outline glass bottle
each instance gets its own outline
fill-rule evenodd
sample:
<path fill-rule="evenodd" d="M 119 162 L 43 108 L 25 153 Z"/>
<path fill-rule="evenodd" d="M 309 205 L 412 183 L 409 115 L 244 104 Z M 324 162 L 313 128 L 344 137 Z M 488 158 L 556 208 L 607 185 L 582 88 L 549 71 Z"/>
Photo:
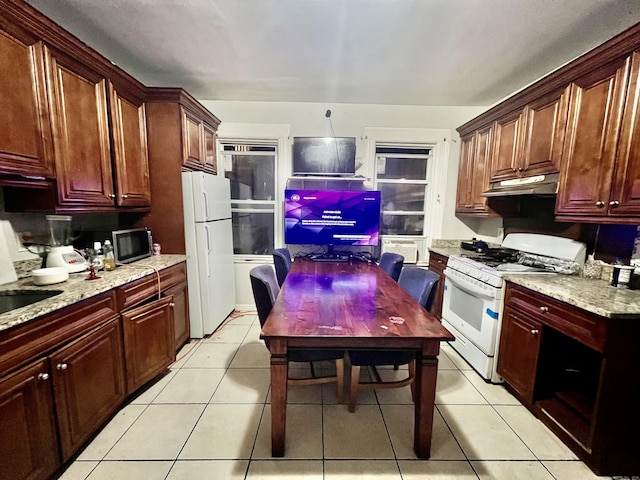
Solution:
<path fill-rule="evenodd" d="M 115 270 L 116 266 L 115 258 L 113 248 L 111 244 L 110 240 L 105 240 L 103 246 L 104 267 L 105 271 L 110 271 Z"/>

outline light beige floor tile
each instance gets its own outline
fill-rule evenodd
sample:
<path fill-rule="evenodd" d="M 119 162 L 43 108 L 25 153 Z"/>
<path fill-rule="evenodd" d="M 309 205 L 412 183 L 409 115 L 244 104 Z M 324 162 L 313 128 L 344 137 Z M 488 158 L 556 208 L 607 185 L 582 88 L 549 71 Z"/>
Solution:
<path fill-rule="evenodd" d="M 414 448 L 414 405 L 383 405 L 381 408 L 385 423 L 391 437 L 393 448 L 397 458 L 410 459 L 416 459 Z M 431 459 L 450 460 L 458 460 L 466 458 L 437 409 L 434 412 L 434 421 L 432 434 Z"/>
<path fill-rule="evenodd" d="M 209 337 L 204 340 L 205 343 L 242 343 L 251 327 L 250 325 L 238 325 L 234 323 L 229 323 L 224 325 L 217 330 Z"/>
<path fill-rule="evenodd" d="M 89 475 L 94 468 L 98 465 L 99 461 L 86 461 L 76 460 L 69 466 L 59 478 L 58 480 L 85 480 Z"/>
<path fill-rule="evenodd" d="M 477 477 L 468 461 L 444 461 L 430 460 L 426 461 L 422 460 L 410 461 L 404 461 L 399 461 L 399 465 L 402 475 L 403 480 L 477 480 Z M 510 480 L 516 480 L 515 478 Z"/>
<path fill-rule="evenodd" d="M 235 405 L 223 404 L 209 404 L 193 430 L 179 456 L 180 459 L 197 459 L 201 460 L 216 459 L 249 459 L 255 441 L 259 423 L 264 405 L 258 404 Z"/>
<path fill-rule="evenodd" d="M 251 325 L 258 322 L 258 318 L 256 310 L 235 310 L 231 315 L 228 320 L 228 322 L 237 325 Z"/>
<path fill-rule="evenodd" d="M 380 404 L 413 404 L 410 384 L 404 387 L 383 389 L 385 388 L 376 389 L 375 392 L 377 399 Z M 399 370 L 389 369 L 382 369 L 378 371 L 383 381 L 387 382 L 392 381 L 397 381 L 402 380 L 408 377 L 408 372 L 406 368 L 401 368 Z"/>
<path fill-rule="evenodd" d="M 473 369 L 460 354 L 456 351 L 446 342 L 441 342 L 441 351 L 444 352 L 447 357 L 455 364 L 458 369 L 463 370 L 473 370 Z"/>
<path fill-rule="evenodd" d="M 77 460 L 102 460 L 108 452 L 131 426 L 147 407 L 146 405 L 141 405 L 131 404 L 126 406 L 116 414 L 113 418 L 80 454 Z"/>
<path fill-rule="evenodd" d="M 277 480 L 323 480 L 323 465 L 321 460 L 310 460 L 306 461 L 298 460 L 261 460 L 259 461 L 252 461 L 250 465 L 246 480 L 273 480 L 277 478 Z"/>
<path fill-rule="evenodd" d="M 153 401 L 166 386 L 170 381 L 178 370 L 169 370 L 164 376 L 158 379 L 154 383 L 149 386 L 137 396 L 131 400 L 130 404 L 151 404 Z"/>
<path fill-rule="evenodd" d="M 270 368 L 270 354 L 263 341 L 255 340 L 255 342 L 245 343 L 241 344 L 236 355 L 228 368 Z"/>
<path fill-rule="evenodd" d="M 264 403 L 268 394 L 270 382 L 270 373 L 269 369 L 228 369 L 210 401 L 212 403 Z"/>
<path fill-rule="evenodd" d="M 439 370 L 437 376 L 435 404 L 488 404 L 485 399 L 465 376 L 460 371 L 454 370 Z"/>
<path fill-rule="evenodd" d="M 439 405 L 438 409 L 460 445 L 467 458 L 474 460 L 528 460 L 535 459 L 533 454 L 491 406 L 487 405 Z"/>
<path fill-rule="evenodd" d="M 354 413 L 350 413 L 345 405 L 325 405 L 324 410 L 324 439 L 325 459 L 332 459 L 348 458 L 357 459 L 365 458 L 376 459 L 385 459 L 394 458 L 391 446 L 380 411 L 378 406 L 359 405 Z"/>
<path fill-rule="evenodd" d="M 108 460 L 175 460 L 204 409 L 204 405 L 189 404 L 191 405 L 150 405 L 145 410 L 105 457 Z"/>
<path fill-rule="evenodd" d="M 201 342 L 197 349 L 184 364 L 182 368 L 227 368 L 238 351 L 239 345 L 237 344 L 211 343 Z"/>
<path fill-rule="evenodd" d="M 322 404 L 323 386 L 319 383 L 314 385 L 308 385 L 288 386 L 287 395 L 287 404 Z M 270 390 L 267 399 L 267 403 L 271 403 L 271 393 Z"/>
<path fill-rule="evenodd" d="M 245 337 L 243 341 L 243 343 L 248 343 L 258 341 L 262 341 L 260 338 L 261 328 L 260 324 L 257 322 L 250 326 Z"/>
<path fill-rule="evenodd" d="M 170 367 L 173 370 L 178 369 L 183 367 L 186 362 L 197 349 L 202 342 L 202 339 L 192 339 L 182 347 L 176 355 L 176 359 Z"/>
<path fill-rule="evenodd" d="M 164 480 L 172 465 L 173 461 L 102 461 L 92 472 L 86 480 L 104 480 L 127 479 Z"/>
<path fill-rule="evenodd" d="M 459 368 L 458 367 L 445 352 L 441 352 L 441 353 L 438 357 L 438 369 L 441 370 L 456 370 Z"/>
<path fill-rule="evenodd" d="M 206 368 L 192 369 L 184 368 L 177 371 L 173 377 L 167 385 L 153 401 L 154 404 L 165 403 L 205 403 L 209 402 L 225 373 L 226 369 L 216 369 Z"/>
<path fill-rule="evenodd" d="M 325 480 L 360 480 L 370 478 L 374 478 L 377 480 L 402 480 L 398 467 L 395 461 L 391 460 L 371 461 L 373 460 L 329 460 L 325 462 Z"/>
<path fill-rule="evenodd" d="M 465 370 L 461 372 L 490 404 L 503 405 L 520 405 L 520 402 L 512 395 L 507 391 L 503 384 L 496 384 L 488 383 L 476 372 L 472 370 Z"/>
<path fill-rule="evenodd" d="M 203 479 L 212 480 L 244 480 L 249 461 L 245 460 L 209 460 L 205 461 L 189 460 L 184 461 L 178 460 L 173 466 L 166 480 L 199 480 Z"/>
<path fill-rule="evenodd" d="M 611 477 L 596 476 L 582 461 L 543 461 L 542 464 L 549 470 L 556 480 L 601 480 L 608 479 Z M 616 478 L 624 479 L 632 477 L 613 477 Z"/>
<path fill-rule="evenodd" d="M 539 461 L 487 461 L 483 460 L 470 462 L 481 480 L 512 480 L 516 479 L 539 480 L 554 480 L 554 478 Z"/>
<path fill-rule="evenodd" d="M 566 446 L 539 420 L 523 406 L 504 406 L 498 405 L 494 407 L 500 415 L 532 451 L 538 459 L 545 460 L 577 460 L 577 456 Z"/>
<path fill-rule="evenodd" d="M 285 450 L 285 459 L 323 459 L 322 433 L 322 405 L 293 405 L 289 404 L 287 408 Z M 267 405 L 261 421 L 256 442 L 251 459 L 271 459 L 271 408 Z"/>

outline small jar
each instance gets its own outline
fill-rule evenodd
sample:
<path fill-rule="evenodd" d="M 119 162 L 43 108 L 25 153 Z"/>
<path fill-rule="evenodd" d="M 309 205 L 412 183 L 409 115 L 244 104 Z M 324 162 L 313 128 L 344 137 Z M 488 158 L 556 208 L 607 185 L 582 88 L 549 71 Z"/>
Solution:
<path fill-rule="evenodd" d="M 158 243 L 153 243 L 152 247 L 152 251 L 153 255 L 160 255 L 161 253 L 161 245 Z"/>

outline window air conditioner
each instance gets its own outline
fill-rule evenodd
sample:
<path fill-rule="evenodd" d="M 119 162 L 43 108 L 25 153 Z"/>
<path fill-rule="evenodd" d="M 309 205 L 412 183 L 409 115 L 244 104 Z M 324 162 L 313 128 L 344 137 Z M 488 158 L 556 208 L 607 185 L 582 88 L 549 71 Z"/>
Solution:
<path fill-rule="evenodd" d="M 389 252 L 400 254 L 404 257 L 404 263 L 417 263 L 417 245 L 415 241 L 409 240 L 386 240 L 382 239 L 382 253 Z"/>

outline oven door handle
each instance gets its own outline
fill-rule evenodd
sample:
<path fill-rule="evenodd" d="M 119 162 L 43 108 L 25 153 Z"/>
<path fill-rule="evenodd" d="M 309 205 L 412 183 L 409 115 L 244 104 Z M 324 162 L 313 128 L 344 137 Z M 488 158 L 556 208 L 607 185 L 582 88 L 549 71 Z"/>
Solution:
<path fill-rule="evenodd" d="M 446 280 L 448 280 L 462 290 L 474 296 L 478 296 L 495 300 L 496 296 L 489 293 L 484 289 L 468 283 L 458 281 L 458 279 L 452 275 L 446 276 L 446 269 L 444 273 L 445 274 Z"/>

